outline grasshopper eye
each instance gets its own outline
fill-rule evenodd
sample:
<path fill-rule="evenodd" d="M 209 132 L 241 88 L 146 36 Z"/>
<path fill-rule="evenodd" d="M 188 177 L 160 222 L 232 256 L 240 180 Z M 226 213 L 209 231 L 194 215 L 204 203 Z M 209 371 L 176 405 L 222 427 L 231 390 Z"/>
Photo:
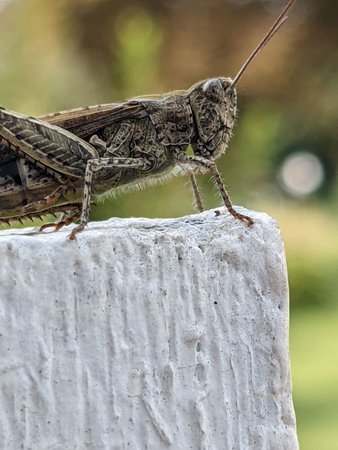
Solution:
<path fill-rule="evenodd" d="M 218 101 L 222 100 L 223 96 L 224 93 L 222 84 L 220 80 L 216 78 L 217 79 L 211 79 L 205 82 L 202 88 L 206 96 L 210 99 L 217 102 Z"/>
<path fill-rule="evenodd" d="M 227 96 L 228 96 L 232 102 L 232 103 L 236 103 L 237 101 L 237 95 L 235 90 L 234 87 L 230 86 L 225 90 L 226 97 Z"/>

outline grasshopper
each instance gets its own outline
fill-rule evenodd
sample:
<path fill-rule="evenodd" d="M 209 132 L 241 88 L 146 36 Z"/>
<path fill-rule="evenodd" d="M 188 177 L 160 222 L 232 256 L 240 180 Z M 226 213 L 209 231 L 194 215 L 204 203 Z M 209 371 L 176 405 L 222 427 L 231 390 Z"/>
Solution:
<path fill-rule="evenodd" d="M 126 102 L 100 105 L 56 113 L 37 118 L 27 116 L 0 108 L 0 223 L 62 212 L 60 219 L 55 223 L 44 224 L 40 229 L 54 227 L 56 231 L 64 226 L 80 220 L 69 236 L 72 240 L 87 225 L 91 199 L 119 189 L 143 185 L 147 180 L 160 179 L 183 170 L 189 174 L 198 210 L 203 211 L 202 203 L 194 173 L 199 170 L 211 172 L 228 212 L 235 218 L 252 225 L 254 220 L 234 210 L 214 160 L 226 150 L 231 135 L 236 117 L 237 102 L 236 85 L 250 63 L 286 21 L 288 12 L 295 0 L 290 0 L 264 37 L 242 66 L 234 79 L 222 77 L 201 81 L 187 90 L 157 96 L 137 97 Z M 193 155 L 187 155 L 189 145 L 193 151 Z"/>

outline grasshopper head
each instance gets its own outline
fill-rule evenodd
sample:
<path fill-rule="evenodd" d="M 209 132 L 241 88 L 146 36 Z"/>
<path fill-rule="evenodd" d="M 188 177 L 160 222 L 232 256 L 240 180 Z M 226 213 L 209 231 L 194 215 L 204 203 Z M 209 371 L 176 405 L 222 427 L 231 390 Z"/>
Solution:
<path fill-rule="evenodd" d="M 221 77 L 203 81 L 193 86 L 189 92 L 189 97 L 190 103 L 193 113 L 195 129 L 194 138 L 192 141 L 192 145 L 195 155 L 210 158 L 216 158 L 225 151 L 229 139 L 233 128 L 236 115 L 237 103 L 237 97 L 236 90 L 231 79 Z"/>
<path fill-rule="evenodd" d="M 189 91 L 189 98 L 194 117 L 195 132 L 191 144 L 196 155 L 208 158 L 215 158 L 222 154 L 225 150 L 232 131 L 236 114 L 237 100 L 235 87 L 250 64 L 278 31 L 287 19 L 287 13 L 295 2 L 295 0 L 288 0 L 287 4 L 266 34 L 249 56 L 235 76 L 233 80 L 229 78 L 215 78 L 201 82 L 194 86 Z"/>

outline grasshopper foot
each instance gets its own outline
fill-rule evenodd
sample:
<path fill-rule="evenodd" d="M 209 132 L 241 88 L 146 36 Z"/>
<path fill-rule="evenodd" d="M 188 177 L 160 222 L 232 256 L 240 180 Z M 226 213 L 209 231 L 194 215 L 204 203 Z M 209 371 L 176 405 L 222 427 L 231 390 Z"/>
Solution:
<path fill-rule="evenodd" d="M 65 213 L 61 216 L 60 220 L 54 223 L 47 223 L 41 226 L 39 231 L 42 231 L 48 228 L 54 227 L 54 231 L 58 231 L 59 230 L 65 226 L 69 225 L 77 221 L 80 217 L 80 212 L 81 211 L 78 210 L 66 213 Z"/>
<path fill-rule="evenodd" d="M 76 240 L 76 234 L 84 230 L 85 224 L 80 224 L 72 230 L 72 232 L 68 235 L 68 239 L 72 240 Z"/>
<path fill-rule="evenodd" d="M 247 222 L 248 227 L 252 226 L 254 223 L 253 219 L 250 217 L 242 214 L 238 212 L 234 209 L 232 208 L 228 208 L 229 213 L 236 219 L 245 222 Z M 215 210 L 215 218 L 223 214 L 219 211 L 219 210 Z"/>
<path fill-rule="evenodd" d="M 252 226 L 254 223 L 253 219 L 248 216 L 242 214 L 238 212 L 232 208 L 230 209 L 228 209 L 228 210 L 233 217 L 241 221 L 247 222 L 248 227 L 249 226 Z"/>
<path fill-rule="evenodd" d="M 47 223 L 41 226 L 39 229 L 40 232 L 48 228 L 54 228 L 54 231 L 58 231 L 60 229 L 67 224 L 63 222 L 57 222 L 55 223 Z"/>

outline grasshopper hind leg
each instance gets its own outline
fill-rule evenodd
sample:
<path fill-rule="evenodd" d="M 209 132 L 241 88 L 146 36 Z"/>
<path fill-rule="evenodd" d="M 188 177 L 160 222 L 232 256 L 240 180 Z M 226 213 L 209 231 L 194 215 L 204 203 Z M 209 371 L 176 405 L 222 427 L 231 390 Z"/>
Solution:
<path fill-rule="evenodd" d="M 58 186 L 53 192 L 41 200 L 40 200 L 30 203 L 23 207 L 23 211 L 24 213 L 28 213 L 32 212 L 39 211 L 46 208 L 46 207 L 53 206 L 55 205 L 57 201 L 63 197 L 69 189 L 70 187 L 69 183 L 63 183 Z"/>
<path fill-rule="evenodd" d="M 65 226 L 69 225 L 79 220 L 81 216 L 81 205 L 79 205 L 68 211 L 63 212 L 63 213 L 60 218 L 57 222 L 46 223 L 40 227 L 40 231 L 42 231 L 48 228 L 54 228 L 54 232 L 59 230 Z"/>

